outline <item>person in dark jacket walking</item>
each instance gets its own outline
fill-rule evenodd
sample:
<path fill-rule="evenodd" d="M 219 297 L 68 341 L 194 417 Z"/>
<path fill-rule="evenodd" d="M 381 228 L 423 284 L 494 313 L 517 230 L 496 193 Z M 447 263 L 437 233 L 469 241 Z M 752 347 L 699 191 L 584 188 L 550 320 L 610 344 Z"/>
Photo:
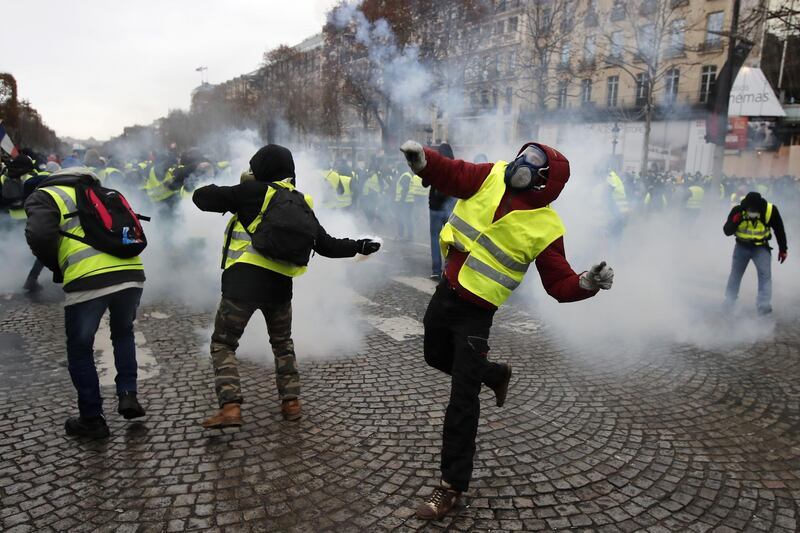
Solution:
<path fill-rule="evenodd" d="M 772 313 L 771 299 L 772 291 L 771 268 L 771 248 L 768 243 L 774 230 L 778 246 L 778 260 L 781 264 L 786 260 L 788 252 L 785 229 L 778 207 L 768 202 L 757 192 L 749 192 L 739 204 L 733 207 L 723 228 L 725 236 L 735 235 L 736 242 L 733 252 L 731 269 L 726 288 L 726 306 L 733 306 L 738 297 L 741 281 L 748 264 L 752 260 L 756 267 L 758 281 L 757 310 L 760 315 Z"/>
<path fill-rule="evenodd" d="M 65 317 L 68 369 L 78 395 L 79 416 L 68 419 L 65 424 L 66 435 L 105 439 L 109 431 L 103 412 L 98 376 L 94 360 L 94 338 L 105 310 L 110 311 L 110 327 L 117 375 L 115 380 L 118 398 L 118 413 L 127 419 L 144 416 L 145 412 L 137 400 L 137 365 L 133 325 L 145 281 L 144 267 L 139 256 L 125 259 L 101 252 L 82 240 L 85 234 L 78 217 L 67 216 L 77 212 L 76 186 L 82 182 L 99 183 L 98 177 L 87 168 L 69 168 L 55 173 L 43 180 L 25 202 L 27 221 L 25 235 L 32 252 L 53 274 L 53 281 L 62 284 L 65 295 Z M 64 233 L 73 234 L 76 238 L 65 237 Z"/>
<path fill-rule="evenodd" d="M 203 422 L 205 428 L 237 427 L 242 425 L 240 405 L 243 401 L 235 351 L 250 317 L 259 309 L 264 315 L 275 360 L 276 380 L 283 418 L 294 421 L 301 417 L 299 373 L 291 334 L 293 278 L 305 272 L 303 267 L 273 260 L 259 253 L 252 245 L 252 236 L 261 222 L 261 213 L 265 212 L 276 193 L 276 186 L 294 191 L 295 169 L 291 152 L 286 147 L 270 144 L 257 151 L 250 161 L 250 172 L 243 175 L 240 185 L 230 186 L 209 185 L 196 189 L 192 201 L 203 211 L 234 214 L 229 223 L 223 252 L 222 297 L 216 317 L 210 350 L 215 373 L 215 387 L 220 411 Z M 332 238 L 317 221 L 318 229 L 313 249 L 320 255 L 333 258 L 353 257 L 357 254 L 370 254 L 379 250 L 380 243 L 367 239 L 356 240 Z M 304 196 L 308 205 L 313 207 L 309 196 Z"/>
<path fill-rule="evenodd" d="M 442 271 L 442 257 L 439 242 L 439 234 L 446 223 L 450 215 L 455 204 L 455 199 L 441 192 L 433 186 L 430 186 L 428 202 L 429 206 L 430 234 L 432 269 L 431 279 L 437 281 L 441 281 Z M 450 159 L 454 158 L 452 147 L 447 143 L 442 143 L 437 149 L 439 154 Z"/>

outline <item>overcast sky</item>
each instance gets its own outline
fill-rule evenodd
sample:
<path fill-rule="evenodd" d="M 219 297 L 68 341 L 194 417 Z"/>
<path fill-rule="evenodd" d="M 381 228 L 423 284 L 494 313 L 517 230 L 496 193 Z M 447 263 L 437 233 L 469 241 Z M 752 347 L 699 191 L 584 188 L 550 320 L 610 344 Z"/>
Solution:
<path fill-rule="evenodd" d="M 3 0 L 0 35 L 0 72 L 7 71 L 17 78 L 20 98 L 29 100 L 59 136 L 103 139 L 120 134 L 124 126 L 150 123 L 173 108 L 188 109 L 191 90 L 200 83 L 200 75 L 194 68 L 207 65 L 208 82 L 217 83 L 256 69 L 265 50 L 281 44 L 294 45 L 321 30 L 327 11 L 336 0 L 116 0 Z"/>

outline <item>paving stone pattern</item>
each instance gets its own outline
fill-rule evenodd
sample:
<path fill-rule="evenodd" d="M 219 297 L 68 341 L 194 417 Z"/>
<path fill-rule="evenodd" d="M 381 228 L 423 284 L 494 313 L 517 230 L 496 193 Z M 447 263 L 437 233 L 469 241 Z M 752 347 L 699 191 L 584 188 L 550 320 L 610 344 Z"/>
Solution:
<path fill-rule="evenodd" d="M 138 326 L 161 367 L 159 377 L 140 383 L 140 395 L 149 413 L 142 423 L 128 423 L 116 414 L 112 388 L 103 389 L 112 437 L 106 442 L 68 439 L 63 433 L 63 421 L 74 413 L 76 403 L 65 365 L 62 305 L 54 297 L 32 302 L 16 296 L 0 305 L 0 531 L 286 531 L 483 530 L 506 531 L 797 531 L 800 490 L 800 321 L 778 322 L 774 339 L 721 352 L 700 351 L 690 346 L 652 346 L 647 353 L 624 353 L 599 347 L 594 353 L 576 353 L 561 346 L 544 325 L 533 333 L 495 327 L 491 341 L 493 357 L 513 363 L 516 372 L 507 406 L 497 409 L 489 391 L 484 391 L 474 481 L 458 514 L 428 525 L 414 518 L 413 509 L 437 478 L 440 434 L 449 388 L 447 378 L 424 365 L 421 337 L 399 342 L 374 329 L 360 352 L 343 359 L 307 362 L 300 353 L 305 417 L 297 424 L 281 420 L 271 367 L 242 362 L 245 425 L 239 432 L 203 431 L 198 423 L 214 409 L 213 381 L 206 343 L 195 331 L 209 324 L 214 313 L 164 304 L 144 306 Z M 401 313 L 420 321 L 429 297 L 407 285 L 392 281 L 364 294 L 383 316 Z"/>

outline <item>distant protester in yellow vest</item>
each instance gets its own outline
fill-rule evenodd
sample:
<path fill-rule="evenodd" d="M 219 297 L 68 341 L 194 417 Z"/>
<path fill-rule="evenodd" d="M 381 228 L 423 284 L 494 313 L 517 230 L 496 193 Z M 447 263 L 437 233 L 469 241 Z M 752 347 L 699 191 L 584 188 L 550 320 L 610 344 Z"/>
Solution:
<path fill-rule="evenodd" d="M 98 250 L 89 243 L 80 217 L 76 216 L 80 204 L 77 194 L 78 188 L 100 183 L 97 176 L 87 168 L 77 167 L 60 170 L 44 179 L 26 201 L 27 224 L 25 232 L 28 243 L 35 256 L 51 271 L 55 282 L 63 283 L 68 369 L 78 395 L 79 416 L 67 419 L 65 426 L 67 435 L 102 439 L 109 435 L 109 429 L 103 414 L 103 406 L 93 352 L 94 340 L 101 318 L 107 309 L 110 313 L 110 326 L 116 370 L 116 390 L 118 397 L 118 412 L 126 419 L 141 417 L 146 413 L 137 400 L 137 362 L 133 327 L 145 279 L 144 267 L 139 256 L 119 257 Z M 122 231 L 119 241 L 124 242 L 130 235 Z"/>
<path fill-rule="evenodd" d="M 425 186 L 434 186 L 444 194 L 458 198 L 452 214 L 440 234 L 440 247 L 445 258 L 444 277 L 432 297 L 424 318 L 424 356 L 428 364 L 451 377 L 451 395 L 445 412 L 441 461 L 441 478 L 428 499 L 417 507 L 417 517 L 424 519 L 440 519 L 451 510 L 469 485 L 472 475 L 480 408 L 479 393 L 484 385 L 494 392 L 498 408 L 505 404 L 511 376 L 511 366 L 490 361 L 488 340 L 495 312 L 521 283 L 531 264 L 535 263 L 546 291 L 560 302 L 572 302 L 592 297 L 601 289 L 610 289 L 614 273 L 603 261 L 580 275 L 572 270 L 565 256 L 563 239 L 564 227 L 557 213 L 549 206 L 560 194 L 570 175 L 568 160 L 555 149 L 536 143 L 526 143 L 511 162 L 476 164 L 450 159 L 413 141 L 408 141 L 400 148 L 412 170 L 421 177 Z"/>
<path fill-rule="evenodd" d="M 246 326 L 252 315 L 259 309 L 264 315 L 275 360 L 276 381 L 282 414 L 285 420 L 301 419 L 300 380 L 291 333 L 293 279 L 305 273 L 311 250 L 325 257 L 340 258 L 372 254 L 380 248 L 380 243 L 367 239 L 356 240 L 330 237 L 313 214 L 313 200 L 295 189 L 295 166 L 291 152 L 285 147 L 271 144 L 261 148 L 250 160 L 250 169 L 242 175 L 240 184 L 233 186 L 210 185 L 198 188 L 193 195 L 193 202 L 204 212 L 233 213 L 223 237 L 222 266 L 222 297 L 215 320 L 210 349 L 215 375 L 215 387 L 220 410 L 201 424 L 207 429 L 242 426 L 241 408 L 243 399 L 235 351 Z"/>
<path fill-rule="evenodd" d="M 725 236 L 735 235 L 736 242 L 733 252 L 731 269 L 726 288 L 726 307 L 733 307 L 737 299 L 743 275 L 750 261 L 754 263 L 757 272 L 758 288 L 756 305 L 758 314 L 765 315 L 772 312 L 771 248 L 768 244 L 774 230 L 778 246 L 778 262 L 783 263 L 788 256 L 787 240 L 783 221 L 777 207 L 763 198 L 759 192 L 749 192 L 739 204 L 733 207 L 723 228 Z"/>

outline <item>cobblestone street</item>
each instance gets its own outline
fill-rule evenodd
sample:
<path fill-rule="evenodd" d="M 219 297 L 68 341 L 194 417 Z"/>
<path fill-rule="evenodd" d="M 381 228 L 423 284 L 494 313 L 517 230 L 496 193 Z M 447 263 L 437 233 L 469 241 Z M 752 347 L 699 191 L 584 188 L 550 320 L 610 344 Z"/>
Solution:
<path fill-rule="evenodd" d="M 198 423 L 216 407 L 207 341 L 196 332 L 211 325 L 213 310 L 147 303 L 139 310 L 140 396 L 148 414 L 140 423 L 129 423 L 116 414 L 112 368 L 103 370 L 106 411 L 112 435 L 107 441 L 74 440 L 64 436 L 63 420 L 76 413 L 74 390 L 67 374 L 60 289 L 48 283 L 45 293 L 33 301 L 14 293 L 0 301 L 0 531 L 179 531 L 201 529 L 228 531 L 369 531 L 430 529 L 516 531 L 797 531 L 800 508 L 800 320 L 777 314 L 774 338 L 721 351 L 703 351 L 688 345 L 655 345 L 645 354 L 599 348 L 592 354 L 562 347 L 544 320 L 511 306 L 498 312 L 490 341 L 493 358 L 512 363 L 515 373 L 506 407 L 496 408 L 490 391 L 483 390 L 475 476 L 458 514 L 428 525 L 414 518 L 414 508 L 438 478 L 440 434 L 449 391 L 449 380 L 424 364 L 420 323 L 435 283 L 425 278 L 425 249 L 413 251 L 417 274 L 393 266 L 391 254 L 374 263 L 388 279 L 379 289 L 358 290 L 369 334 L 361 350 L 335 359 L 309 360 L 298 354 L 303 382 L 303 420 L 293 423 L 281 420 L 272 366 L 242 361 L 245 425 L 238 431 L 203 431 Z"/>

